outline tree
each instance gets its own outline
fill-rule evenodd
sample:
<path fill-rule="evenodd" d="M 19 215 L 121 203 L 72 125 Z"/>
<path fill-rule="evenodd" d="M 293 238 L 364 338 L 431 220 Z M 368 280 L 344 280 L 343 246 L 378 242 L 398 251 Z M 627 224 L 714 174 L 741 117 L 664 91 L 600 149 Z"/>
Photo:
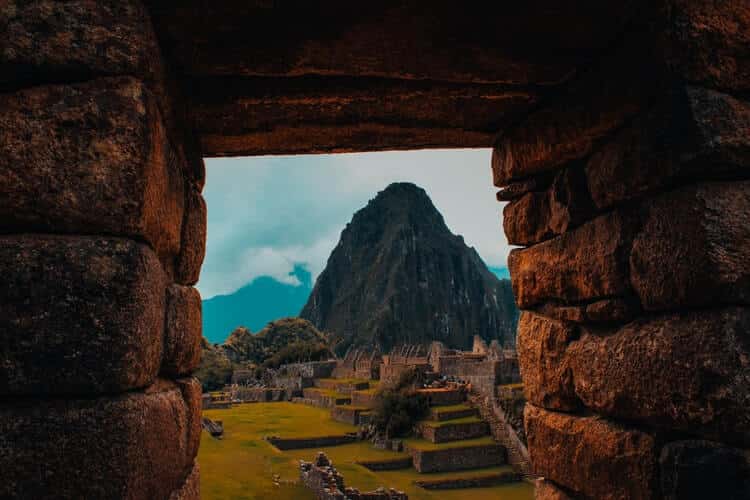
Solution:
<path fill-rule="evenodd" d="M 385 386 L 376 393 L 374 406 L 371 421 L 377 431 L 384 435 L 386 439 L 403 436 L 409 433 L 417 422 L 425 416 L 428 410 L 428 400 L 416 390 L 422 378 L 422 373 L 414 368 L 410 368 L 401 374 L 397 381 L 393 384 Z"/>

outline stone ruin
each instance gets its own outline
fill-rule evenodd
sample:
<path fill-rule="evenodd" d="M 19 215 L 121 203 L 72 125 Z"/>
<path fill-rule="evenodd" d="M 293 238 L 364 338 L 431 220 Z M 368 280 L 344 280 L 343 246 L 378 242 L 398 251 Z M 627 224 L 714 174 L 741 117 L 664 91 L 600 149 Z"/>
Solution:
<path fill-rule="evenodd" d="M 336 378 L 352 378 L 368 380 L 376 380 L 380 378 L 380 369 L 382 362 L 382 356 L 379 349 L 376 347 L 372 349 L 350 347 L 334 369 L 332 376 Z"/>
<path fill-rule="evenodd" d="M 224 432 L 223 422 L 218 420 L 215 421 L 205 417 L 202 417 L 201 421 L 202 427 L 207 432 L 213 437 L 220 440 L 223 436 Z"/>
<path fill-rule="evenodd" d="M 51 498 L 197 498 L 198 471 L 195 460 L 200 436 L 200 387 L 190 376 L 199 362 L 201 325 L 197 284 L 205 247 L 204 157 L 451 147 L 492 147 L 492 178 L 504 207 L 504 232 L 515 249 L 508 260 L 515 298 L 522 312 L 518 329 L 518 357 L 527 399 L 525 425 L 533 470 L 547 479 L 539 498 L 581 497 L 588 498 L 746 498 L 750 436 L 750 349 L 744 340 L 750 327 L 750 116 L 748 67 L 750 8 L 746 0 L 676 0 L 570 3 L 548 0 L 515 3 L 402 2 L 224 2 L 112 0 L 8 0 L 0 4 L 0 324 L 0 450 L 0 497 Z"/>
<path fill-rule="evenodd" d="M 313 492 L 319 500 L 408 500 L 408 495 L 398 490 L 381 488 L 372 492 L 361 492 L 355 488 L 345 487 L 344 478 L 335 468 L 324 452 L 319 452 L 313 462 L 300 461 L 300 478 L 303 484 Z"/>

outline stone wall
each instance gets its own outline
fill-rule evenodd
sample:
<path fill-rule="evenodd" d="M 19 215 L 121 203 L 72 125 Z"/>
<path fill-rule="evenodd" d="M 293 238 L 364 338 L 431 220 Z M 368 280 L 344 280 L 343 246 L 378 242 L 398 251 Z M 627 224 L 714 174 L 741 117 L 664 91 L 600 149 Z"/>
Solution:
<path fill-rule="evenodd" d="M 369 390 L 364 391 L 353 391 L 351 394 L 351 405 L 361 407 L 367 407 L 369 408 L 373 406 L 375 401 L 375 391 Z"/>
<path fill-rule="evenodd" d="M 499 200 L 508 201 L 503 226 L 514 249 L 509 264 L 516 299 L 522 310 L 518 345 L 527 398 L 526 425 L 534 469 L 547 478 L 546 497 L 621 498 L 699 498 L 707 496 L 695 482 L 699 477 L 716 498 L 747 498 L 748 310 L 750 306 L 749 165 L 750 9 L 744 0 L 600 3 L 573 10 L 553 2 L 518 7 L 517 16 L 501 10 L 453 9 L 410 2 L 397 23 L 382 23 L 392 12 L 374 10 L 361 30 L 362 13 L 333 16 L 319 32 L 296 29 L 288 12 L 274 10 L 271 17 L 292 28 L 276 47 L 255 43 L 247 22 L 266 23 L 267 17 L 234 2 L 206 7 L 200 2 L 147 2 L 160 27 L 158 40 L 146 8 L 137 0 L 8 0 L 0 6 L 0 340 L 4 347 L 0 367 L 0 466 L 9 479 L 0 485 L 0 497 L 149 498 L 196 497 L 199 398 L 192 374 L 200 352 L 200 298 L 195 289 L 205 248 L 204 168 L 198 141 L 191 135 L 195 117 L 214 117 L 201 140 L 215 152 L 300 152 L 479 144 L 500 129 L 491 161 Z M 232 120 L 259 122 L 253 133 L 226 126 Z M 451 43 L 448 49 L 422 35 L 434 30 Z M 427 359 L 408 348 L 392 361 Z M 360 105 L 346 106 L 346 122 L 340 122 L 342 106 L 355 92 Z M 223 92 L 255 91 L 220 104 Z M 391 117 L 406 110 L 407 125 Z M 237 46 L 227 51 L 227 31 Z"/>
<path fill-rule="evenodd" d="M 352 434 L 341 435 L 323 436 L 304 438 L 287 438 L 271 437 L 265 438 L 269 443 L 280 450 L 304 449 L 311 448 L 321 448 L 352 443 L 357 440 L 356 435 Z"/>
<path fill-rule="evenodd" d="M 164 63 L 148 13 L 138 0 L 8 1 L 0 5 L 0 88 L 0 272 L 0 343 L 4 346 L 0 361 L 0 463 L 6 479 L 0 485 L 0 498 L 198 498 L 198 469 L 195 462 L 200 434 L 200 386 L 190 376 L 200 360 L 201 300 L 196 288 L 205 246 L 206 214 L 201 192 L 204 180 L 203 162 L 188 131 L 178 125 L 186 121 L 182 107 L 172 97 L 171 76 Z"/>
<path fill-rule="evenodd" d="M 466 390 L 462 387 L 448 387 L 442 388 L 417 389 L 418 393 L 425 397 L 430 406 L 451 405 L 459 404 L 465 401 L 466 397 Z"/>
<path fill-rule="evenodd" d="M 750 370 L 747 334 L 750 324 L 750 126 L 749 77 L 745 68 L 749 49 L 750 9 L 746 1 L 689 2 L 674 0 L 646 8 L 624 38 L 555 96 L 502 134 L 493 151 L 493 171 L 499 200 L 510 201 L 504 211 L 505 232 L 510 243 L 524 247 L 511 252 L 509 263 L 515 298 L 523 311 L 518 330 L 518 347 L 527 403 L 525 416 L 528 445 L 535 472 L 548 479 L 545 491 L 567 491 L 574 497 L 601 499 L 747 497 L 750 492 L 746 478 L 750 440 Z M 697 477 L 718 489 L 705 494 L 693 486 Z M 540 493 L 541 498 L 558 498 L 552 493 Z"/>
<path fill-rule="evenodd" d="M 281 388 L 250 387 L 244 386 L 233 386 L 230 391 L 231 399 L 243 402 L 272 402 L 287 401 L 291 399 L 293 394 L 285 389 Z"/>
<path fill-rule="evenodd" d="M 489 434 L 489 428 L 487 423 L 482 421 L 474 422 L 450 423 L 437 424 L 430 422 L 419 423 L 418 430 L 424 439 L 434 443 L 440 443 L 478 438 Z"/>
<path fill-rule="evenodd" d="M 324 361 L 297 363 L 282 365 L 277 372 L 277 376 L 282 377 L 298 377 L 307 379 L 328 378 L 332 376 L 333 371 L 337 365 L 337 360 Z"/>
<path fill-rule="evenodd" d="M 506 463 L 506 455 L 505 448 L 497 444 L 480 446 L 429 450 L 411 449 L 414 467 L 420 473 L 443 472 L 484 468 Z"/>
<path fill-rule="evenodd" d="M 331 418 L 339 422 L 346 423 L 357 426 L 362 425 L 369 422 L 368 410 L 358 407 L 347 405 L 340 405 L 332 408 L 331 413 Z M 367 415 L 363 415 L 364 412 Z"/>

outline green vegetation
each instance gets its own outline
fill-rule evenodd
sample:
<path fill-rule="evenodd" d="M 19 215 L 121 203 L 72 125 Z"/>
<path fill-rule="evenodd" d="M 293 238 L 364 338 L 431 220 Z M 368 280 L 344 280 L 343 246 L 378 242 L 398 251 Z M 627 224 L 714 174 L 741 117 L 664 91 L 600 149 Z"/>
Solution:
<path fill-rule="evenodd" d="M 305 390 L 321 393 L 319 394 L 338 399 L 349 399 L 350 397 L 349 395 L 337 392 L 333 389 L 315 388 L 309 388 Z"/>
<path fill-rule="evenodd" d="M 439 450 L 453 448 L 460 448 L 484 445 L 496 444 L 494 440 L 489 435 L 484 437 L 466 440 L 441 443 L 432 443 L 426 440 L 418 438 L 410 438 L 405 440 L 405 445 L 411 448 L 419 450 Z"/>
<path fill-rule="evenodd" d="M 411 369 L 402 373 L 395 384 L 381 387 L 375 399 L 371 418 L 371 422 L 377 431 L 381 433 L 388 439 L 405 435 L 411 432 L 414 425 L 426 415 L 429 409 L 427 399 L 415 390 L 422 376 L 421 372 L 415 369 Z"/>
<path fill-rule="evenodd" d="M 213 391 L 221 388 L 230 381 L 232 373 L 234 369 L 234 365 L 226 356 L 222 351 L 211 346 L 204 338 L 202 341 L 202 352 L 201 363 L 194 375 L 201 381 L 204 392 Z"/>
<path fill-rule="evenodd" d="M 458 405 L 439 406 L 431 408 L 431 411 L 437 413 L 445 413 L 449 412 L 460 411 L 471 410 L 472 408 L 471 406 L 464 404 L 456 404 Z"/>
<path fill-rule="evenodd" d="M 216 440 L 204 432 L 199 452 L 202 496 L 204 500 L 236 499 L 251 500 L 269 499 L 280 500 L 315 500 L 311 492 L 298 483 L 298 460 L 312 460 L 319 449 L 292 450 L 281 452 L 263 440 L 263 436 L 274 435 L 285 437 L 305 437 L 340 434 L 355 431 L 355 426 L 332 421 L 328 410 L 290 403 L 260 403 L 240 405 L 224 410 L 208 410 L 203 413 L 209 418 L 223 421 L 225 430 L 224 440 Z M 344 476 L 347 485 L 369 492 L 381 486 L 397 488 L 406 492 L 411 500 L 461 500 L 467 498 L 474 500 L 530 500 L 533 496 L 533 487 L 526 483 L 465 490 L 430 491 L 419 488 L 412 482 L 422 479 L 442 479 L 508 471 L 509 467 L 497 467 L 463 472 L 419 474 L 413 469 L 374 472 L 354 463 L 360 461 L 396 459 L 407 455 L 374 448 L 367 441 L 322 449 Z M 274 485 L 273 476 L 280 476 L 279 486 Z"/>
<path fill-rule="evenodd" d="M 378 382 L 376 381 L 371 381 L 367 379 L 355 378 L 344 378 L 340 379 L 328 378 L 322 378 L 317 380 L 320 382 L 341 385 L 355 385 L 368 383 L 368 387 L 372 385 L 372 382 Z"/>
<path fill-rule="evenodd" d="M 229 358 L 234 362 L 262 366 L 273 367 L 274 364 L 284 362 L 313 361 L 331 357 L 333 353 L 327 348 L 328 342 L 328 337 L 317 329 L 308 321 L 298 318 L 285 318 L 271 322 L 257 334 L 253 334 L 247 328 L 241 327 L 234 330 L 222 346 Z"/>
<path fill-rule="evenodd" d="M 484 421 L 476 417 L 465 417 L 456 419 L 441 421 L 433 421 L 427 420 L 420 422 L 423 425 L 431 427 L 438 428 L 449 425 L 459 424 L 480 423 Z"/>
<path fill-rule="evenodd" d="M 253 370 L 260 376 L 264 369 L 277 368 L 281 365 L 303 361 L 318 361 L 332 357 L 328 337 L 317 329 L 308 321 L 298 318 L 285 318 L 270 323 L 255 335 L 245 327 L 237 327 L 223 344 L 211 345 L 203 338 L 203 344 L 201 364 L 195 376 L 202 382 L 204 391 L 218 389 L 230 382 L 232 372 L 237 369 Z"/>

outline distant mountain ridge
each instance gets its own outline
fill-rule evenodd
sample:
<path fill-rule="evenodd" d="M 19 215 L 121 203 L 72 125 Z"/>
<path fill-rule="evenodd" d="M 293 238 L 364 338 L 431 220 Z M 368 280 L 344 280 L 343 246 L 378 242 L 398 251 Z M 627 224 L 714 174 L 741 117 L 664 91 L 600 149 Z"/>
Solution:
<path fill-rule="evenodd" d="M 339 342 L 337 350 L 341 351 L 352 345 L 377 346 L 385 350 L 402 343 L 426 343 L 438 339 L 455 348 L 469 348 L 476 333 L 488 341 L 496 339 L 508 346 L 515 344 L 515 328 L 518 316 L 509 281 L 499 279 L 490 271 L 474 249 L 467 246 L 462 237 L 452 234 L 424 190 L 410 183 L 396 183 L 390 185 L 354 215 L 329 258 L 325 269 L 318 278 L 308 301 L 300 315 L 331 335 Z"/>
<path fill-rule="evenodd" d="M 500 279 L 503 280 L 508 280 L 510 279 L 510 275 L 509 271 L 507 267 L 494 267 L 488 266 L 488 269 Z"/>
<path fill-rule="evenodd" d="M 312 290 L 312 278 L 310 273 L 303 265 L 297 264 L 289 275 L 299 279 L 300 285 L 282 283 L 269 276 L 258 277 L 232 294 L 216 296 L 203 301 L 203 335 L 211 343 L 221 343 L 238 327 L 243 326 L 252 331 L 259 331 L 271 321 L 284 317 L 297 316 L 306 302 Z"/>

